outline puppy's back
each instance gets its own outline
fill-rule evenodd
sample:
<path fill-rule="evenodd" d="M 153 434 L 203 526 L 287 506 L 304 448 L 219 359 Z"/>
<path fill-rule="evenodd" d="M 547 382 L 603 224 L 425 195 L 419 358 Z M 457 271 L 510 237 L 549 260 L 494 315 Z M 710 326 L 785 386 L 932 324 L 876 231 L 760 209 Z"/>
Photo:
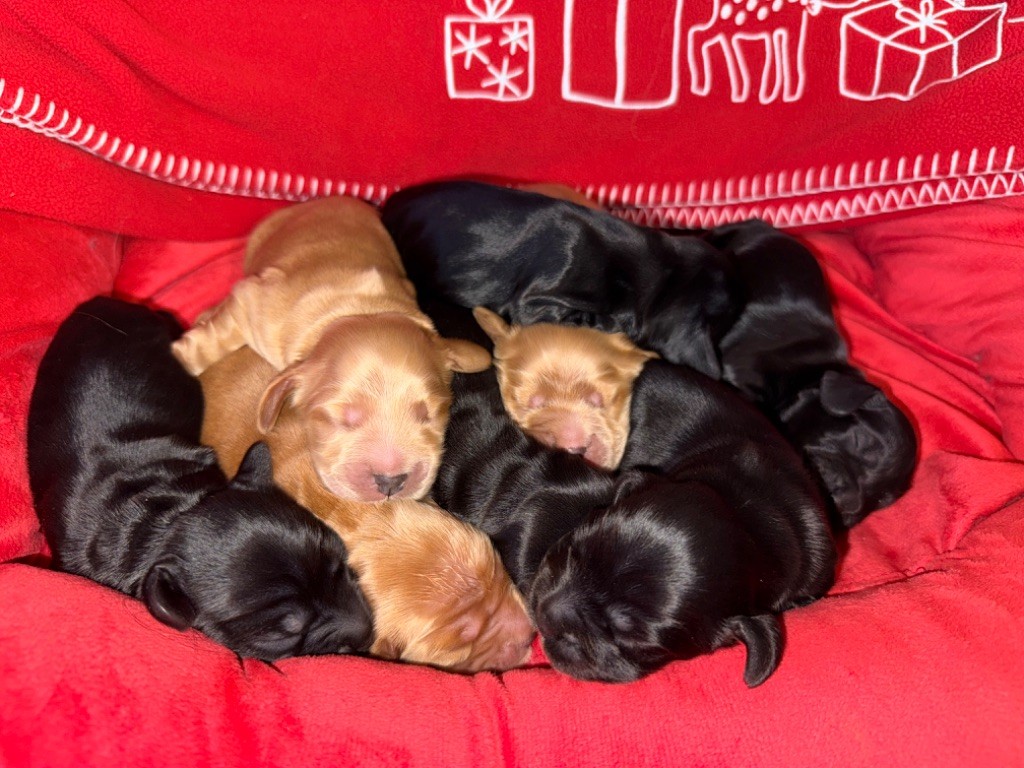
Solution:
<path fill-rule="evenodd" d="M 820 597 L 833 583 L 836 556 L 825 505 L 814 479 L 795 449 L 753 405 L 723 384 L 686 368 L 657 360 L 648 362 L 634 386 L 631 432 L 621 468 L 654 470 L 679 482 L 698 482 L 715 489 L 733 510 L 737 520 L 759 546 L 775 574 L 773 610 L 781 610 L 807 598 Z"/>
<path fill-rule="evenodd" d="M 374 207 L 356 198 L 341 196 L 333 196 L 293 205 L 276 212 L 258 224 L 248 239 L 244 267 L 246 274 L 258 274 L 270 265 L 291 272 L 311 263 L 321 266 L 333 260 L 347 269 L 356 270 L 386 266 L 393 271 L 402 269 L 400 258 Z"/>
<path fill-rule="evenodd" d="M 58 567 L 91 576 L 107 572 L 110 583 L 118 569 L 117 562 L 107 563 L 95 574 L 86 554 L 92 541 L 102 536 L 125 543 L 148 512 L 132 501 L 133 493 L 147 484 L 171 479 L 164 464 L 170 458 L 201 472 L 214 468 L 210 451 L 197 445 L 202 415 L 202 401 L 198 383 L 184 371 L 170 353 L 170 344 L 182 329 L 169 315 L 107 297 L 97 297 L 79 305 L 61 325 L 41 362 L 30 403 L 28 425 L 28 469 L 33 498 Z M 126 554 L 125 546 L 111 546 L 108 551 Z"/>
<path fill-rule="evenodd" d="M 697 237 L 672 237 L 652 228 L 640 227 L 600 210 L 540 194 L 468 181 L 455 181 L 411 187 L 394 194 L 383 206 L 382 215 L 421 297 L 431 294 L 467 307 L 484 306 L 517 324 L 554 323 L 592 327 L 603 332 L 624 332 L 641 347 L 711 374 L 719 371 L 715 342 L 733 309 L 728 265 L 715 247 Z"/>

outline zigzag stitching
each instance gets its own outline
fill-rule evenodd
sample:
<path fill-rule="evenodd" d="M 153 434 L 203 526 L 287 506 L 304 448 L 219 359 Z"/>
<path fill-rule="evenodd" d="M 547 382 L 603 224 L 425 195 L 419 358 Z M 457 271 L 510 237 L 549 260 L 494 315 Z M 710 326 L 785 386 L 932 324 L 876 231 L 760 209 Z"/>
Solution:
<path fill-rule="evenodd" d="M 937 152 L 927 164 L 925 155 L 917 155 L 911 163 L 906 157 L 867 162 L 734 178 L 675 183 L 582 186 L 577 189 L 626 219 L 654 226 L 704 227 L 751 217 L 762 217 L 781 227 L 841 221 L 856 217 L 990 197 L 1000 197 L 1024 193 L 1024 173 L 1012 167 L 1016 148 L 1010 145 L 1001 161 L 997 147 L 989 149 L 984 171 L 976 171 L 980 150 L 973 149 L 961 171 L 961 152 L 952 152 L 946 173 L 939 172 L 946 164 Z M 214 193 L 294 201 L 343 193 L 379 203 L 399 187 L 322 179 L 314 176 L 200 160 L 126 143 L 63 109 L 48 101 L 42 116 L 43 101 L 39 93 L 28 96 L 19 86 L 6 108 L 2 103 L 7 83 L 0 77 L 0 122 L 26 129 L 73 146 L 130 171 L 167 183 Z M 824 194 L 826 199 L 803 201 L 795 198 Z"/>
<path fill-rule="evenodd" d="M 865 191 L 822 199 L 762 205 L 738 206 L 734 205 L 643 209 L 617 210 L 618 215 L 636 223 L 657 227 L 706 228 L 751 218 L 762 218 L 780 227 L 792 227 L 841 221 L 868 216 L 940 205 L 1024 194 L 1024 170 L 985 176 L 898 186 L 890 189 Z"/>
<path fill-rule="evenodd" d="M 334 194 L 347 194 L 380 203 L 389 193 L 388 185 L 339 181 L 301 174 L 195 159 L 129 143 L 104 131 L 98 132 L 96 126 L 57 108 L 54 102 L 49 102 L 41 115 L 43 101 L 37 93 L 27 97 L 23 87 L 14 91 L 13 100 L 4 107 L 2 101 L 6 86 L 6 81 L 0 77 L 0 121 L 58 140 L 133 172 L 164 182 L 215 193 L 270 199 L 297 201 Z"/>

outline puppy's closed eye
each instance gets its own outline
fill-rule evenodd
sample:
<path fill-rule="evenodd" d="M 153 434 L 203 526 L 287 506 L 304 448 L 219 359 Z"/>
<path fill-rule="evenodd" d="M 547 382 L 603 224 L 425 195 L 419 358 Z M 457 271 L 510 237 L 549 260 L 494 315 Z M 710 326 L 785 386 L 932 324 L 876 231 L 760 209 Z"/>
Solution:
<path fill-rule="evenodd" d="M 606 611 L 607 623 L 613 634 L 626 633 L 631 633 L 636 629 L 638 620 L 626 606 L 612 604 Z"/>
<path fill-rule="evenodd" d="M 356 405 L 345 405 L 341 411 L 341 425 L 348 429 L 355 429 L 361 426 L 366 420 L 366 410 Z"/>
<path fill-rule="evenodd" d="M 279 623 L 279 628 L 281 632 L 291 635 L 296 635 L 300 634 L 305 630 L 309 617 L 293 612 L 289 612 L 282 617 Z"/>
<path fill-rule="evenodd" d="M 532 394 L 527 401 L 527 407 L 530 409 L 536 409 L 546 407 L 548 403 L 548 399 L 544 396 L 539 394 Z"/>

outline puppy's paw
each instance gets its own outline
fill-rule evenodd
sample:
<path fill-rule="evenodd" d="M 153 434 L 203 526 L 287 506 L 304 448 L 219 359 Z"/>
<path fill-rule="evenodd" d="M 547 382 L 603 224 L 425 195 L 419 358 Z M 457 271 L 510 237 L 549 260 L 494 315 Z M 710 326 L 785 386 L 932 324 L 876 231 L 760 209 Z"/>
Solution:
<path fill-rule="evenodd" d="M 172 353 L 187 372 L 194 376 L 198 376 L 217 360 L 211 360 L 205 355 L 201 344 L 197 341 L 196 334 L 198 328 L 194 328 L 172 343 L 171 348 Z"/>

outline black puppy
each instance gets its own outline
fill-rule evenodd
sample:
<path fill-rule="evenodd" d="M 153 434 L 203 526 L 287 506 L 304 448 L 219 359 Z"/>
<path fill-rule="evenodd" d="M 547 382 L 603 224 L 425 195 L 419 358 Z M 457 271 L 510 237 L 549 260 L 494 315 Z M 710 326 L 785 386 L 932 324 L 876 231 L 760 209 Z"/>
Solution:
<path fill-rule="evenodd" d="M 392 236 L 420 296 L 434 295 L 466 307 L 485 305 L 511 322 L 526 325 L 543 322 L 586 326 L 609 332 L 623 331 L 642 347 L 716 377 L 720 374 L 716 343 L 731 321 L 733 310 L 728 264 L 716 248 L 699 238 L 673 237 L 657 230 L 638 226 L 593 209 L 540 194 L 468 181 L 432 183 L 403 190 L 388 199 L 382 209 L 383 222 Z"/>
<path fill-rule="evenodd" d="M 494 373 L 456 374 L 445 449 L 433 496 L 441 506 L 489 533 L 510 573 L 527 598 L 553 665 L 583 679 L 622 681 L 639 678 L 678 658 L 687 658 L 739 640 L 748 646 L 747 683 L 758 685 L 777 667 L 783 645 L 774 613 L 821 596 L 832 583 L 835 554 L 819 493 L 801 460 L 769 422 L 735 392 L 688 369 L 653 360 L 645 369 L 634 388 L 628 470 L 617 480 L 577 456 L 545 448 L 521 432 L 504 409 Z M 465 338 L 487 345 L 468 312 L 425 301 L 424 307 L 443 336 Z"/>
<path fill-rule="evenodd" d="M 182 331 L 169 315 L 102 296 L 83 303 L 62 323 L 42 360 L 30 404 L 28 431 L 28 464 L 32 494 L 57 568 L 95 580 L 144 601 L 155 618 L 177 629 L 195 628 L 242 656 L 270 661 L 290 656 L 365 651 L 372 641 L 371 614 L 347 562 L 346 549 L 337 535 L 273 486 L 269 451 L 262 442 L 252 447 L 231 483 L 221 473 L 213 449 L 199 445 L 203 403 L 200 386 L 171 355 L 170 344 Z"/>
<path fill-rule="evenodd" d="M 528 594 L 537 567 L 553 543 L 580 524 L 594 509 L 607 505 L 614 496 L 615 482 L 611 474 L 591 466 L 580 456 L 549 449 L 524 433 L 505 411 L 494 369 L 474 374 L 454 374 L 452 384 L 453 396 L 440 467 L 432 491 L 433 498 L 443 509 L 483 530 L 491 538 L 511 578 L 523 594 Z M 427 299 L 420 304 L 443 336 L 471 340 L 490 350 L 492 343 L 466 309 Z"/>
<path fill-rule="evenodd" d="M 555 544 L 538 570 L 529 599 L 548 656 L 556 666 L 579 678 L 624 681 L 636 679 L 674 659 L 691 657 L 737 641 L 747 645 L 745 680 L 750 687 L 762 683 L 778 666 L 783 644 L 776 614 L 822 597 L 833 583 L 836 554 L 823 502 L 814 480 L 796 452 L 762 414 L 731 389 L 689 369 L 657 360 L 648 362 L 634 385 L 630 436 L 621 467 L 625 469 L 615 501 Z"/>
<path fill-rule="evenodd" d="M 708 230 L 705 238 L 728 257 L 733 266 L 739 310 L 732 325 L 719 342 L 723 378 L 761 406 L 803 454 L 820 477 L 834 507 L 834 524 L 845 528 L 854 525 L 872 511 L 892 503 L 908 488 L 916 462 L 917 442 L 910 422 L 898 407 L 848 362 L 847 345 L 838 331 L 822 270 L 811 253 L 798 241 L 761 221 L 754 220 Z"/>

